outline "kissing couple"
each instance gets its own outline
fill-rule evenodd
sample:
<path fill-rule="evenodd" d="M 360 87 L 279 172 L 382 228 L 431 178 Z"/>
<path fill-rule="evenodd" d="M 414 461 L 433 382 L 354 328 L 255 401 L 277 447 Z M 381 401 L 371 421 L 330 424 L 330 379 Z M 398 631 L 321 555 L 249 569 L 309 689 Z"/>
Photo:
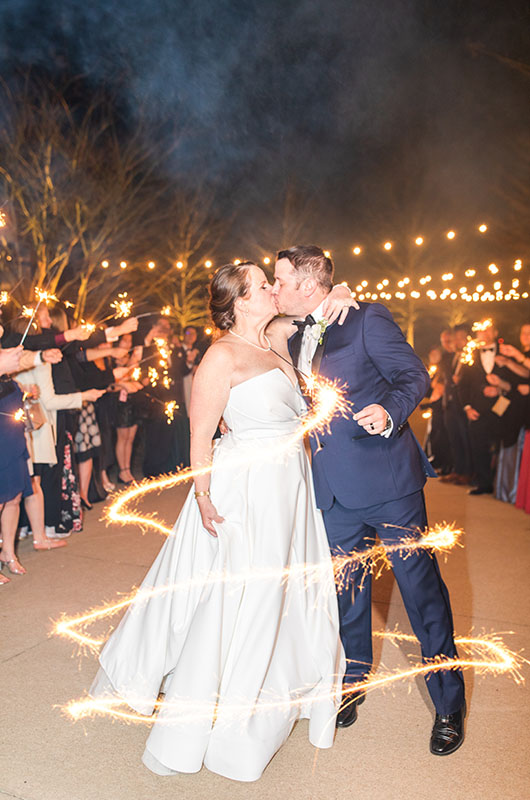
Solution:
<path fill-rule="evenodd" d="M 218 269 L 210 284 L 210 313 L 222 335 L 208 349 L 194 377 L 190 417 L 192 468 L 197 474 L 177 521 L 128 610 L 100 655 L 100 668 L 89 693 L 96 698 L 117 697 L 142 714 L 156 713 L 143 756 L 144 765 L 159 775 L 198 772 L 203 764 L 211 771 L 238 781 L 256 781 L 301 717 L 309 720 L 309 742 L 320 749 L 332 746 L 335 733 L 355 722 L 372 666 L 371 579 L 361 566 L 352 569 L 337 595 L 331 556 L 371 548 L 377 535 L 384 545 L 396 545 L 413 530 L 420 536 L 427 524 L 423 489 L 427 476 L 435 476 L 406 420 L 429 390 L 429 375 L 383 304 L 354 303 L 347 287 L 333 285 L 333 261 L 317 246 L 297 246 L 278 252 L 272 286 L 257 263 L 229 264 Z M 421 550 L 408 557 L 393 552 L 389 558 L 425 662 L 456 657 L 449 596 L 433 554 Z M 463 676 L 457 668 L 429 672 L 426 684 L 436 711 L 430 742 L 431 754 L 448 755 L 463 743 L 465 705 Z M 333 418 L 326 432 L 310 436 L 312 459 L 310 465 L 301 431 L 311 401 L 300 389 L 299 375 L 339 380 L 353 411 Z M 221 416 L 228 431 L 211 446 Z"/>

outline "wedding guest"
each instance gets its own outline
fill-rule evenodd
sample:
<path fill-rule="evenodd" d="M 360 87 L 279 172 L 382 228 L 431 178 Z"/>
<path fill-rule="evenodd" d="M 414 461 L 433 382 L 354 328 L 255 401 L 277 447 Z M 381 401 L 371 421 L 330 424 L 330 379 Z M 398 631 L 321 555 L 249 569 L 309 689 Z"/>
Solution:
<path fill-rule="evenodd" d="M 442 347 L 436 346 L 429 351 L 428 368 L 431 379 L 431 388 L 427 403 L 422 403 L 422 408 L 427 407 L 431 409 L 431 417 L 429 421 L 425 449 L 433 468 L 442 474 L 451 473 L 451 452 L 449 447 L 447 433 L 445 428 L 442 401 L 445 385 L 441 368 L 442 364 Z"/>
<path fill-rule="evenodd" d="M 158 377 L 148 384 L 144 393 L 147 400 L 147 416 L 144 422 L 144 433 L 145 439 L 143 465 L 143 473 L 145 477 L 154 477 L 171 471 L 175 468 L 174 457 L 174 422 L 169 421 L 165 412 L 166 404 L 173 399 L 170 385 L 165 386 L 158 366 Z M 171 335 L 171 329 L 170 324 L 166 317 L 160 316 L 154 323 L 151 329 L 145 337 L 142 358 L 148 364 L 155 365 L 160 359 L 160 355 L 155 341 L 162 341 L 168 348 Z M 168 372 L 172 369 L 171 356 L 168 360 Z"/>
<path fill-rule="evenodd" d="M 135 328 L 134 321 L 127 320 L 119 326 L 103 331 L 97 331 L 83 343 L 75 341 L 63 347 L 63 361 L 67 366 L 69 373 L 67 380 L 71 380 L 74 390 L 104 389 L 127 374 L 127 370 L 118 368 L 101 371 L 91 362 L 98 357 L 97 346 L 105 341 L 111 329 L 113 340 L 125 330 Z M 72 431 L 75 456 L 79 471 L 79 491 L 81 506 L 89 511 L 93 506 L 88 497 L 94 458 L 97 454 L 101 441 L 94 405 L 92 401 L 84 401 L 77 422 Z M 56 329 L 66 332 L 70 323 L 65 311 L 60 305 L 50 310 L 50 316 Z"/>
<path fill-rule="evenodd" d="M 138 399 L 135 394 L 129 393 L 126 389 L 122 389 L 115 399 L 114 407 L 116 434 L 115 454 L 119 469 L 118 476 L 119 483 L 128 485 L 134 481 L 134 476 L 131 470 L 132 454 L 140 416 Z M 131 335 L 127 334 L 120 338 L 119 345 L 125 352 L 122 356 L 116 359 L 117 365 L 133 370 L 139 363 L 142 357 L 142 350 L 137 347 L 133 348 L 133 339 Z"/>
<path fill-rule="evenodd" d="M 189 418 L 186 410 L 185 395 L 185 380 L 192 373 L 193 365 L 189 365 L 186 352 L 181 344 L 178 336 L 174 334 L 172 338 L 171 364 L 170 368 L 171 388 L 172 399 L 175 403 L 173 432 L 174 436 L 174 452 L 172 460 L 175 467 L 190 467 L 190 431 Z"/>
<path fill-rule="evenodd" d="M 442 482 L 449 482 L 458 485 L 469 485 L 472 477 L 472 464 L 468 428 L 468 421 L 457 390 L 462 365 L 461 361 L 462 353 L 468 341 L 470 334 L 469 326 L 462 324 L 453 326 L 453 344 L 454 352 L 450 361 L 446 360 L 446 369 L 444 377 L 445 386 L 442 401 L 444 412 L 444 421 L 451 451 L 452 470 L 449 474 L 441 478 Z"/>
<path fill-rule="evenodd" d="M 475 352 L 473 365 L 462 365 L 458 387 L 459 396 L 468 419 L 470 443 L 477 486 L 469 491 L 472 495 L 493 494 L 493 454 L 498 448 L 500 436 L 500 416 L 493 409 L 499 398 L 499 394 L 503 391 L 501 381 L 511 386 L 510 372 L 506 367 L 497 365 L 494 360 L 499 351 L 498 332 L 494 324 L 490 323 L 477 335 L 480 339 L 480 345 Z"/>
<path fill-rule="evenodd" d="M 0 568 L 6 566 L 13 575 L 24 575 L 26 571 L 19 561 L 15 552 L 15 541 L 18 524 L 21 497 L 29 497 L 32 493 L 31 479 L 28 468 L 29 455 L 24 434 L 24 423 L 15 419 L 14 415 L 22 406 L 22 392 L 13 379 L 3 382 L 0 398 L 0 440 L 3 444 L 0 448 L 0 529 L 2 541 L 0 552 Z M 9 579 L 1 574 L 0 585 L 8 583 Z"/>
<path fill-rule="evenodd" d="M 501 354 L 511 359 L 511 368 L 519 377 L 517 389 L 523 400 L 524 443 L 521 456 L 515 504 L 516 507 L 530 514 L 530 324 L 524 324 L 521 329 L 520 333 L 521 351 L 510 345 L 500 345 Z"/>
<path fill-rule="evenodd" d="M 33 473 L 32 480 L 33 494 L 25 500 L 25 507 L 33 534 L 34 548 L 38 550 L 50 549 L 64 545 L 67 542 L 47 537 L 45 530 L 45 500 L 41 485 L 41 479 L 57 462 L 57 455 L 55 446 L 57 425 L 57 411 L 68 409 L 80 409 L 84 400 L 95 400 L 101 393 L 97 390 L 91 389 L 86 391 L 60 395 L 55 393 L 53 385 L 52 368 L 49 363 L 42 363 L 30 369 L 20 372 L 16 376 L 17 382 L 21 388 L 34 385 L 38 388 L 37 402 L 44 415 L 44 420 L 40 427 L 30 431 L 28 435 L 28 444 L 33 464 Z M 52 503 L 56 504 L 61 500 L 56 497 Z"/>
<path fill-rule="evenodd" d="M 202 350 L 198 343 L 198 336 L 197 327 L 190 325 L 184 329 L 182 346 L 186 357 L 186 365 L 189 371 L 183 378 L 184 398 L 186 412 L 189 418 L 191 393 L 191 389 L 193 377 L 202 357 Z"/>

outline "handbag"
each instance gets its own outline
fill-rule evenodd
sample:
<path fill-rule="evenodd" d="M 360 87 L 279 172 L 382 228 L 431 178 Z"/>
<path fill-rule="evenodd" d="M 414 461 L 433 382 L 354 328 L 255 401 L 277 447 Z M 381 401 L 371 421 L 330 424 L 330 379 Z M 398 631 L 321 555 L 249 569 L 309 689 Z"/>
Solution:
<path fill-rule="evenodd" d="M 39 401 L 32 401 L 29 397 L 25 397 L 23 401 L 24 414 L 25 430 L 29 432 L 37 430 L 43 426 L 47 421 L 45 414 Z"/>

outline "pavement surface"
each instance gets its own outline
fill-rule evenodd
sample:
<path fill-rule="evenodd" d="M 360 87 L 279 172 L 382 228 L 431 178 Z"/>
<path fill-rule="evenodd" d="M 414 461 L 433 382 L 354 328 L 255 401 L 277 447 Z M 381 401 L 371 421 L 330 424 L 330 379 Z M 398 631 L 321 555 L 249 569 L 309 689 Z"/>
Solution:
<path fill-rule="evenodd" d="M 433 757 L 428 748 L 433 712 L 423 680 L 412 680 L 370 693 L 355 725 L 337 734 L 333 749 L 317 752 L 308 742 L 306 720 L 297 724 L 289 740 L 272 761 L 258 783 L 238 784 L 208 772 L 163 778 L 153 775 L 141 763 L 147 727 L 100 718 L 71 722 L 60 709 L 69 701 L 84 696 L 97 669 L 95 655 L 80 652 L 73 641 L 53 635 L 53 622 L 64 614 L 75 615 L 115 599 L 138 585 L 161 545 L 160 535 L 130 527 L 108 527 L 101 521 L 102 503 L 86 515 L 84 532 L 70 537 L 68 547 L 54 552 L 33 552 L 30 539 L 20 543 L 19 556 L 29 573 L 0 588 L 0 797 L 22 800 L 145 800 L 228 798 L 232 800 L 313 800 L 432 799 L 521 800 L 530 796 L 530 707 L 528 690 L 505 674 L 483 674 L 472 668 L 465 671 L 468 701 L 467 737 L 461 749 L 448 758 Z M 452 550 L 441 568 L 451 594 L 457 635 L 498 632 L 511 650 L 530 652 L 530 516 L 490 497 L 469 497 L 464 489 L 431 480 L 426 490 L 430 522 L 454 521 L 465 530 L 464 547 Z M 386 572 L 374 585 L 374 630 L 411 630 L 391 573 Z M 419 658 L 419 647 L 414 643 L 396 644 L 375 638 L 376 671 L 404 669 Z M 184 487 L 146 496 L 139 506 L 172 524 L 183 504 Z M 109 632 L 108 621 L 93 628 L 97 634 Z M 530 665 L 523 665 L 523 674 L 530 680 Z"/>

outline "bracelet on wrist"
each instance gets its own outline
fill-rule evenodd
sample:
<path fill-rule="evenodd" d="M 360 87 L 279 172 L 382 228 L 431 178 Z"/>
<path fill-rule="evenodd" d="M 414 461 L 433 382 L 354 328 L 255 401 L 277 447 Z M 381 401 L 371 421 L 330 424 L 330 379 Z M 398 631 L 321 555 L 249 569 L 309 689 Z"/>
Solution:
<path fill-rule="evenodd" d="M 209 490 L 204 490 L 206 491 L 196 491 L 195 490 L 194 495 L 196 499 L 199 497 L 205 496 L 209 498 L 210 494 Z"/>

